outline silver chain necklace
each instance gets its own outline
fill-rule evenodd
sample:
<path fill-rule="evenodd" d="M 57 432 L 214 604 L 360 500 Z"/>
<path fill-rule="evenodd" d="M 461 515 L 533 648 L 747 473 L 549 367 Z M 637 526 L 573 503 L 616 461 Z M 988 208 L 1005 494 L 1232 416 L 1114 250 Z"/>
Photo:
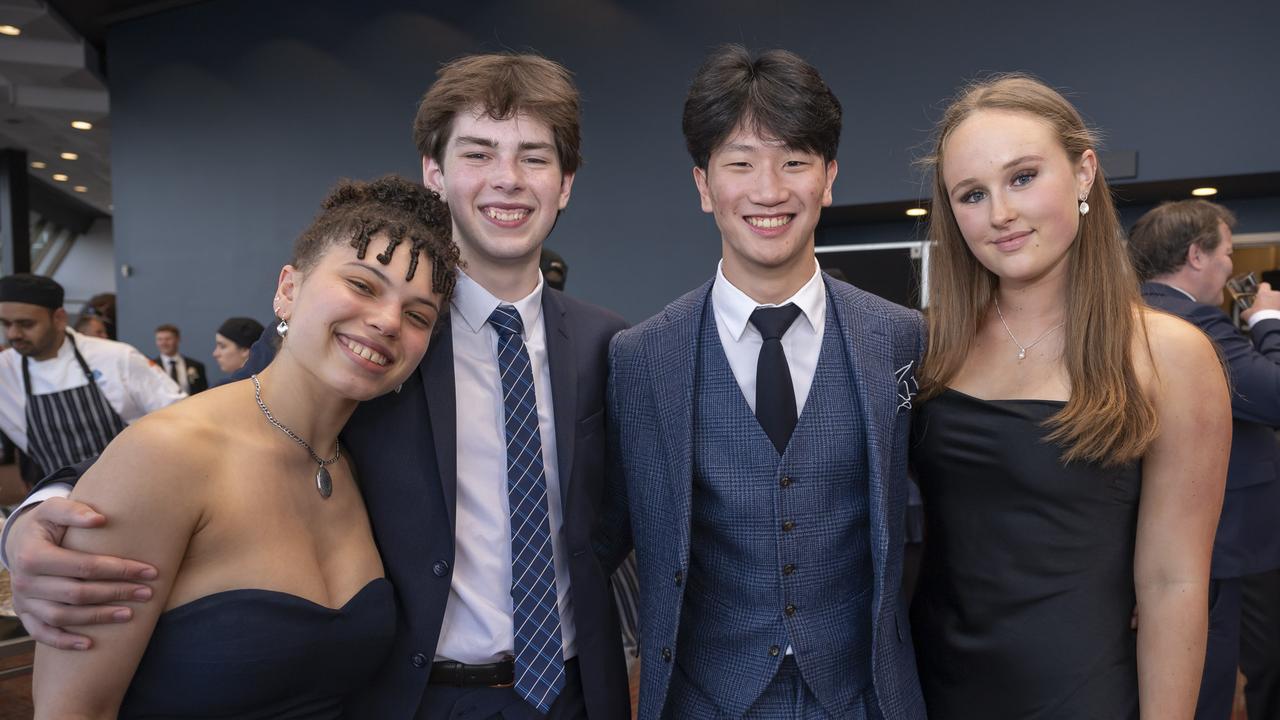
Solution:
<path fill-rule="evenodd" d="M 260 409 L 269 423 L 284 433 L 308 451 L 312 458 L 319 465 L 315 478 L 316 489 L 325 500 L 331 496 L 333 487 L 331 475 L 325 467 L 338 461 L 340 455 L 340 444 L 335 438 L 335 451 L 333 457 L 329 459 L 322 459 L 307 442 L 286 426 L 275 419 L 261 397 L 260 383 L 257 374 L 252 374 L 251 378 L 255 388 L 255 399 Z"/>
<path fill-rule="evenodd" d="M 1004 318 L 997 299 L 993 298 L 999 319 L 1011 340 L 1019 347 L 1018 361 L 1025 359 L 1027 351 L 1042 341 L 1051 333 L 1065 325 L 1065 320 L 1049 328 L 1033 341 L 1027 345 L 1022 345 L 1013 334 Z"/>

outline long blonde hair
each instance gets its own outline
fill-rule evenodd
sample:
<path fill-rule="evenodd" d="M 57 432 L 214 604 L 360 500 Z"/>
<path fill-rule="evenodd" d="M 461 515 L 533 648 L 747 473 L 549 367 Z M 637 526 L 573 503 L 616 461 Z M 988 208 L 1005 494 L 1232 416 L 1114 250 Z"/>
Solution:
<path fill-rule="evenodd" d="M 1132 356 L 1134 333 L 1146 331 L 1139 319 L 1142 301 L 1109 188 L 1100 167 L 1086 199 L 1091 209 L 1081 217 L 1076 239 L 1068 251 L 1068 288 L 1063 359 L 1071 385 L 1071 396 L 1065 407 L 1046 422 L 1053 429 L 1047 438 L 1064 446 L 1063 461 L 1090 461 L 1112 466 L 1139 459 L 1159 432 L 1155 409 L 1137 379 Z M 959 370 L 969 352 L 981 322 L 993 303 L 998 280 L 968 249 L 950 205 L 943 178 L 943 146 L 959 123 L 980 110 L 994 109 L 1024 113 L 1043 121 L 1053 130 L 1072 162 L 1078 162 L 1085 151 L 1097 148 L 1096 139 L 1074 107 L 1062 95 L 1033 77 L 1009 73 L 965 87 L 947 108 L 936 129 L 935 153 L 925 161 L 934 168 L 932 212 L 927 236 L 934 246 L 929 273 L 928 347 L 921 367 L 923 399 L 939 395 Z"/>

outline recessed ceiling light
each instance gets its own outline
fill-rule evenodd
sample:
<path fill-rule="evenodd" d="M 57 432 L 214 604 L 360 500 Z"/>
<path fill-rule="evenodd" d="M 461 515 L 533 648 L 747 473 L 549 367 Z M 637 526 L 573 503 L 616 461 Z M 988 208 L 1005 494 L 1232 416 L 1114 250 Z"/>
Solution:
<path fill-rule="evenodd" d="M 1206 197 L 1215 195 L 1218 193 L 1218 189 L 1214 187 L 1201 187 L 1191 190 L 1191 195 L 1199 197 Z"/>
<path fill-rule="evenodd" d="M 15 26 L 7 24 L 0 25 L 0 34 L 11 36 L 17 36 L 21 34 L 21 29 Z"/>
<path fill-rule="evenodd" d="M 906 215 L 910 217 L 921 217 L 927 215 L 928 211 L 927 209 L 920 207 L 914 207 L 906 210 Z"/>
<path fill-rule="evenodd" d="M 59 182 L 65 182 L 69 179 L 68 175 L 61 173 L 56 173 L 52 175 L 52 180 Z"/>
<path fill-rule="evenodd" d="M 44 169 L 48 166 L 44 161 L 34 161 L 29 165 L 34 169 Z"/>
<path fill-rule="evenodd" d="M 62 152 L 59 157 L 64 160 L 73 161 L 78 159 L 78 154 L 73 152 Z"/>
<path fill-rule="evenodd" d="M 83 185 L 77 185 L 73 188 L 76 193 L 83 193 L 87 192 L 88 188 Z"/>
<path fill-rule="evenodd" d="M 80 130 L 91 130 L 93 126 L 91 122 L 80 120 L 75 120 L 70 123 L 72 128 Z"/>

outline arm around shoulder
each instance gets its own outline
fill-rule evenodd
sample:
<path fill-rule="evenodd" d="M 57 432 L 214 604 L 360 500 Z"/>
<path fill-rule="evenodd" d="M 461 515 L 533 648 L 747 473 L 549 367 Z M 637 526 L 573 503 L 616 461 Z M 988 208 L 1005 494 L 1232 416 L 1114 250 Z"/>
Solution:
<path fill-rule="evenodd" d="M 92 530 L 70 529 L 63 544 L 71 549 L 136 558 L 154 566 L 160 573 L 152 585 L 154 595 L 148 603 L 128 603 L 135 619 L 125 624 L 70 628 L 95 640 L 92 648 L 85 651 L 60 650 L 41 646 L 37 648 L 34 683 L 36 717 L 114 718 L 169 595 L 189 541 L 201 521 L 204 500 L 199 490 L 203 478 L 186 453 L 192 445 L 180 422 L 158 422 L 146 417 L 123 432 L 76 486 L 73 497 L 99 509 L 109 520 L 103 527 Z"/>

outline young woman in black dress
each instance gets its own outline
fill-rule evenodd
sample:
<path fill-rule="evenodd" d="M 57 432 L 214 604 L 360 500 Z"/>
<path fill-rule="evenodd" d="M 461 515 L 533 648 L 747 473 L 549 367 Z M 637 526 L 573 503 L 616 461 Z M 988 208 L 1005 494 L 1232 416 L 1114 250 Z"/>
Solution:
<path fill-rule="evenodd" d="M 1099 167 L 1095 138 L 1063 96 L 1035 79 L 1014 74 L 967 87 L 950 106 L 939 124 L 935 147 L 928 339 L 911 454 L 925 501 L 926 551 L 912 614 L 919 667 L 930 718 L 1192 718 L 1204 658 L 1210 554 L 1225 482 L 1231 423 L 1227 384 L 1212 343 L 1189 323 L 1144 308 L 1108 188 Z M 1139 621 L 1136 633 L 1130 627 L 1135 605 Z"/>
<path fill-rule="evenodd" d="M 73 496 L 111 516 L 105 528 L 67 531 L 65 547 L 137 558 L 158 568 L 151 601 L 133 604 L 134 621 L 81 628 L 95 642 L 84 652 L 37 647 L 34 682 L 36 718 L 220 717 L 338 719 L 346 695 L 360 688 L 380 668 L 395 633 L 396 609 L 349 459 L 337 437 L 359 402 L 393 391 L 417 368 L 453 289 L 457 259 L 447 207 L 435 193 L 407 180 L 390 177 L 371 182 L 344 182 L 331 193 L 314 223 L 296 242 L 293 261 L 281 270 L 274 304 L 284 341 L 272 364 L 258 376 L 208 391 L 141 419 L 118 437 L 76 485 Z"/>

